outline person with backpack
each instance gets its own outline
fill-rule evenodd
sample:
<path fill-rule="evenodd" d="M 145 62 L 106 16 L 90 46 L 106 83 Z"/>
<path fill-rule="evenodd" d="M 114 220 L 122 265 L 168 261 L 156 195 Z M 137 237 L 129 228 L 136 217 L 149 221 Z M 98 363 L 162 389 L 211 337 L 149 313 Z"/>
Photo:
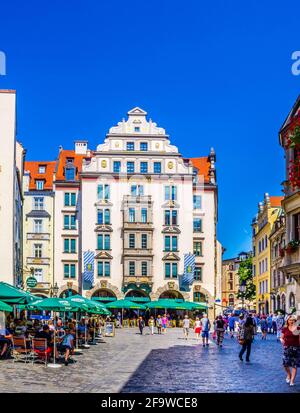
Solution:
<path fill-rule="evenodd" d="M 247 317 L 246 321 L 245 322 L 241 327 L 239 334 L 239 342 L 242 347 L 239 353 L 239 358 L 242 362 L 243 361 L 243 357 L 242 357 L 246 350 L 246 362 L 250 362 L 251 347 L 254 337 L 254 327 L 252 317 Z"/>
<path fill-rule="evenodd" d="M 217 337 L 217 345 L 221 347 L 223 342 L 225 330 L 225 322 L 221 315 L 219 315 L 216 320 L 215 325 Z"/>
<path fill-rule="evenodd" d="M 209 337 L 209 333 L 211 326 L 210 322 L 206 314 L 203 314 L 203 316 L 201 320 L 202 330 L 202 332 L 203 346 L 204 348 L 206 344 L 207 348 L 209 345 L 208 341 Z"/>

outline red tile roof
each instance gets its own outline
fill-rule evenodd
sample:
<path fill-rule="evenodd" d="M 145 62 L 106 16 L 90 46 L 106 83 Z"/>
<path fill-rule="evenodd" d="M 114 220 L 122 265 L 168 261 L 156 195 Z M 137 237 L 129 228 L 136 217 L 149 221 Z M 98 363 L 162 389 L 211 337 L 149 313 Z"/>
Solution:
<path fill-rule="evenodd" d="M 55 168 L 56 162 L 54 161 L 26 161 L 25 163 L 24 170 L 30 172 L 30 178 L 29 189 L 31 190 L 35 190 L 36 188 L 36 180 L 44 180 L 44 190 L 52 190 L 53 188 L 53 176 Z M 46 167 L 46 171 L 44 174 L 40 174 L 39 171 L 39 166 L 44 166 Z"/>
<path fill-rule="evenodd" d="M 198 175 L 204 176 L 204 182 L 209 183 L 209 176 L 210 162 L 208 157 L 200 157 L 198 158 L 190 158 L 190 160 L 192 163 L 194 167 L 198 169 Z"/>
<path fill-rule="evenodd" d="M 65 180 L 64 169 L 67 163 L 67 158 L 72 158 L 74 159 L 73 163 L 76 168 L 76 173 L 75 180 L 79 182 L 79 172 L 81 172 L 83 159 L 89 159 L 90 157 L 85 154 L 77 154 L 76 155 L 75 150 L 61 150 L 59 154 L 58 163 L 56 174 L 56 180 L 60 181 L 64 181 Z"/>
<path fill-rule="evenodd" d="M 270 196 L 270 203 L 271 207 L 280 207 L 281 205 L 281 201 L 285 198 L 282 196 Z"/>

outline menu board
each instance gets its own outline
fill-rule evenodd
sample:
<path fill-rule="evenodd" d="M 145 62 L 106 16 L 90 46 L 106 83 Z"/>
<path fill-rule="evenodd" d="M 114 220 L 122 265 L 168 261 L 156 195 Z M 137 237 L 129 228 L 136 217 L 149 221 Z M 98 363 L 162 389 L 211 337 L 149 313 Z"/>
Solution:
<path fill-rule="evenodd" d="M 114 323 L 110 322 L 106 322 L 105 325 L 104 335 L 108 337 L 112 337 L 115 336 L 115 328 Z"/>

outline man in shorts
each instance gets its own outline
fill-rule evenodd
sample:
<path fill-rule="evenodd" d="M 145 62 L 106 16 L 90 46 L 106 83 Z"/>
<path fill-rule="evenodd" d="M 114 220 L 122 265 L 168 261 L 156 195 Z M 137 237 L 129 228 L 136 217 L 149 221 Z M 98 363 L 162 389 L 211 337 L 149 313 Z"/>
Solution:
<path fill-rule="evenodd" d="M 208 341 L 209 335 L 209 331 L 211 327 L 210 321 L 209 320 L 206 314 L 203 314 L 203 316 L 201 320 L 202 330 L 202 332 L 203 346 L 204 348 L 206 344 L 207 348 L 209 345 Z"/>
<path fill-rule="evenodd" d="M 185 339 L 187 340 L 189 332 L 190 325 L 190 321 L 187 314 L 186 316 L 185 314 L 185 317 L 183 321 L 183 330 Z"/>

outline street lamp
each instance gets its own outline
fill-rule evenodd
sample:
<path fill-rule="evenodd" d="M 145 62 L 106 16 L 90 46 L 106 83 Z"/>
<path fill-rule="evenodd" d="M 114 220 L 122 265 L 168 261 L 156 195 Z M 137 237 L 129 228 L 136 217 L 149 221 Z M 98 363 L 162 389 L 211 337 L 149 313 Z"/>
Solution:
<path fill-rule="evenodd" d="M 244 309 L 244 299 L 245 297 L 246 285 L 244 281 L 240 286 L 239 289 L 240 292 L 242 297 L 242 309 Z"/>
<path fill-rule="evenodd" d="M 58 292 L 59 290 L 59 288 L 56 281 L 55 284 L 51 289 L 51 294 L 53 297 L 57 297 Z"/>

